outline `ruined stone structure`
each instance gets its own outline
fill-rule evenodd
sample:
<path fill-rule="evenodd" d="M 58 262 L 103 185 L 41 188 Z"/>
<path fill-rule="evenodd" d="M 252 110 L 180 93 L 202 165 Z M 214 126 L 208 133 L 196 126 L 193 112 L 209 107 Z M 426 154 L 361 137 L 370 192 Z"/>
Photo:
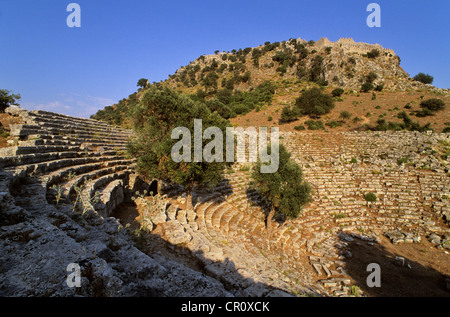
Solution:
<path fill-rule="evenodd" d="M 111 127 L 104 123 L 94 120 L 76 118 L 43 111 L 27 111 L 13 107 L 8 109 L 11 114 L 22 117 L 24 124 L 11 126 L 11 133 L 18 145 L 0 150 L 0 295 L 6 296 L 225 296 L 229 294 L 219 282 L 176 262 L 156 256 L 151 257 L 136 249 L 128 234 L 114 218 L 108 217 L 111 210 L 135 191 L 146 187 L 133 172 L 134 159 L 124 157 L 124 151 L 131 132 Z M 80 287 L 69 287 L 67 280 L 69 273 L 66 268 L 73 262 L 80 266 L 81 279 Z M 191 285 L 188 290 L 183 285 Z"/>
<path fill-rule="evenodd" d="M 356 42 L 351 38 L 341 38 L 336 42 L 332 42 L 327 39 L 329 38 L 322 38 L 316 42 L 314 45 L 320 48 L 331 47 L 336 47 L 342 49 L 346 53 L 353 53 L 366 54 L 374 49 L 378 49 L 380 52 L 380 54 L 386 54 L 390 55 L 395 56 L 395 52 L 391 49 L 387 49 L 383 47 L 379 44 L 371 44 L 360 42 Z"/>
<path fill-rule="evenodd" d="M 313 200 L 296 220 L 284 221 L 280 219 L 271 238 L 267 238 L 263 211 L 267 206 L 258 193 L 248 187 L 249 172 L 245 165 L 237 164 L 225 174 L 224 180 L 212 190 L 196 188 L 193 193 L 194 210 L 184 210 L 182 187 L 162 187 L 164 203 L 157 213 L 152 215 L 152 235 L 166 242 L 171 252 L 198 264 L 195 270 L 158 252 L 146 254 L 137 249 L 117 219 L 110 217 L 110 212 L 134 192 L 148 187 L 133 171 L 134 159 L 124 157 L 125 144 L 132 133 L 92 120 L 74 118 L 41 111 L 15 111 L 25 119 L 25 124 L 13 127 L 12 133 L 18 137 L 18 146 L 2 149 L 1 163 L 0 213 L 0 294 L 8 296 L 71 296 L 76 294 L 86 296 L 298 296 L 306 295 L 347 296 L 354 281 L 346 265 L 348 241 L 358 240 L 376 243 L 385 235 L 394 243 L 416 243 L 426 238 L 443 250 L 450 248 L 450 162 L 439 157 L 440 145 L 450 142 L 449 134 L 403 132 L 281 133 L 281 139 L 303 170 L 305 179 L 314 189 Z M 66 283 L 66 266 L 71 263 L 79 263 L 82 270 L 82 288 L 69 288 Z M 377 199 L 371 202 L 364 198 L 367 193 L 373 193 Z"/>

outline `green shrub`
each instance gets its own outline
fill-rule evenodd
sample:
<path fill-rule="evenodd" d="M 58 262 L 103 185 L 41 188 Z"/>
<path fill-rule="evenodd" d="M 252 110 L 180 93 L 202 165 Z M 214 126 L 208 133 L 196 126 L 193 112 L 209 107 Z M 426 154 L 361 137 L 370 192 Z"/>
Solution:
<path fill-rule="evenodd" d="M 294 129 L 298 131 L 302 131 L 306 129 L 304 125 L 297 125 L 299 126 L 295 126 Z"/>
<path fill-rule="evenodd" d="M 404 164 L 402 163 L 406 163 L 408 162 L 408 158 L 406 157 L 401 157 L 403 158 L 400 158 L 397 160 L 397 164 L 400 165 Z"/>
<path fill-rule="evenodd" d="M 377 86 L 373 89 L 376 91 L 379 91 L 380 92 L 384 89 L 384 85 L 382 84 L 378 84 L 380 85 L 375 85 Z"/>
<path fill-rule="evenodd" d="M 432 111 L 428 109 L 422 109 L 418 111 L 416 111 L 415 115 L 418 117 L 423 117 L 430 116 L 434 115 Z"/>
<path fill-rule="evenodd" d="M 344 89 L 340 88 L 335 88 L 337 89 L 334 89 L 331 93 L 333 97 L 339 97 L 345 92 Z"/>
<path fill-rule="evenodd" d="M 292 122 L 298 119 L 299 114 L 298 113 L 295 109 L 290 107 L 291 106 L 287 106 L 283 107 L 280 120 L 280 123 L 287 123 Z"/>
<path fill-rule="evenodd" d="M 295 103 L 294 108 L 298 110 L 300 114 L 308 115 L 312 118 L 317 118 L 323 115 L 328 113 L 335 107 L 334 102 L 331 95 L 326 94 L 322 93 L 321 89 L 315 87 L 305 91 L 300 97 L 296 99 Z"/>
<path fill-rule="evenodd" d="M 428 74 L 420 73 L 413 77 L 414 80 L 421 82 L 425 84 L 432 84 L 434 78 Z"/>
<path fill-rule="evenodd" d="M 372 83 L 371 83 L 365 82 L 367 83 L 364 83 L 361 87 L 360 91 L 363 92 L 367 93 L 368 92 L 374 88 Z"/>
<path fill-rule="evenodd" d="M 314 130 L 325 129 L 323 122 L 320 120 L 314 121 L 316 120 L 308 120 L 304 122 L 308 127 L 309 130 Z"/>
<path fill-rule="evenodd" d="M 343 121 L 336 121 L 332 120 L 334 121 L 327 122 L 325 125 L 330 127 L 331 128 L 339 127 L 343 125 Z"/>
<path fill-rule="evenodd" d="M 380 51 L 378 49 L 375 49 L 371 50 L 371 51 L 367 53 L 367 57 L 373 59 L 374 59 L 380 56 Z"/>
<path fill-rule="evenodd" d="M 431 111 L 439 111 L 444 109 L 445 108 L 445 104 L 443 100 L 434 98 L 433 99 L 429 99 L 421 102 L 420 105 L 421 108 L 427 109 Z"/>
<path fill-rule="evenodd" d="M 323 78 L 321 78 L 321 76 L 323 72 L 323 62 L 324 58 L 322 56 L 318 55 L 313 58 L 309 74 L 309 80 L 312 82 L 317 82 L 315 83 L 323 82 Z"/>
<path fill-rule="evenodd" d="M 373 83 L 378 77 L 379 76 L 375 73 L 373 72 L 370 72 L 367 76 L 366 78 L 366 82 L 371 83 Z"/>
<path fill-rule="evenodd" d="M 231 111 L 237 114 L 238 115 L 245 114 L 251 111 L 252 110 L 248 105 L 239 103 L 233 103 L 235 104 L 231 104 Z"/>
<path fill-rule="evenodd" d="M 377 201 L 377 197 L 376 194 L 370 192 L 364 195 L 364 199 L 369 202 L 373 202 Z"/>
<path fill-rule="evenodd" d="M 224 118 L 227 119 L 232 117 L 234 113 L 233 112 L 230 107 L 224 104 L 217 99 L 215 98 L 210 100 L 209 99 L 206 103 L 206 104 L 211 111 L 211 112 L 215 112 L 215 111 Z"/>
<path fill-rule="evenodd" d="M 352 118 L 351 117 L 351 113 L 350 113 L 347 111 L 341 111 L 340 114 L 339 118 L 341 118 L 345 120 L 346 119 Z"/>

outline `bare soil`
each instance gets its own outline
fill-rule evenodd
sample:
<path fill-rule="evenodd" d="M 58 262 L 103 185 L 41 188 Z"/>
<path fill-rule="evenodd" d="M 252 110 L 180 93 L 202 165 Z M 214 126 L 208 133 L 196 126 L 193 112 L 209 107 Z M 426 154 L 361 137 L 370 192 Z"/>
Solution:
<path fill-rule="evenodd" d="M 390 242 L 386 237 L 382 237 L 381 241 L 372 245 L 364 241 L 358 240 L 350 243 L 348 247 L 352 254 L 352 258 L 345 260 L 347 266 L 346 270 L 352 278 L 354 283 L 359 286 L 367 296 L 374 297 L 450 297 L 450 292 L 446 287 L 446 276 L 450 276 L 450 252 L 437 248 L 424 238 L 420 243 L 406 243 L 395 245 Z M 375 287 L 371 288 L 367 286 L 366 279 L 372 271 L 367 272 L 367 266 L 371 263 L 376 263 L 380 265 L 381 287 Z M 405 258 L 405 266 L 397 265 L 395 259 L 397 256 Z"/>
<path fill-rule="evenodd" d="M 337 121 L 342 120 L 339 115 L 343 111 L 347 111 L 351 114 L 351 118 L 346 120 L 342 126 L 333 128 L 326 126 L 326 130 L 330 132 L 335 131 L 347 131 L 360 129 L 365 124 L 372 126 L 376 126 L 376 122 L 381 116 L 388 122 L 402 122 L 402 120 L 397 118 L 397 114 L 404 110 L 414 122 L 419 122 L 421 126 L 430 123 L 435 132 L 441 132 L 446 127 L 445 123 L 450 121 L 450 96 L 441 96 L 434 93 L 418 91 L 408 92 L 396 91 L 398 92 L 385 91 L 380 92 L 376 92 L 376 99 L 372 101 L 372 93 L 345 94 L 341 96 L 342 101 L 335 101 L 335 108 L 328 114 L 320 119 L 325 123 L 333 120 Z M 287 94 L 281 95 L 277 92 L 272 104 L 263 110 L 258 111 L 254 110 L 248 114 L 231 119 L 231 123 L 236 126 L 246 127 L 251 126 L 256 127 L 265 126 L 269 127 L 274 126 L 279 127 L 281 131 L 295 131 L 294 127 L 302 124 L 311 118 L 306 116 L 300 118 L 296 121 L 285 124 L 279 124 L 282 108 L 286 105 L 292 105 L 297 97 L 301 94 L 298 89 L 294 89 Z M 413 112 L 421 109 L 420 106 L 421 101 L 433 98 L 441 99 L 446 103 L 447 108 L 438 112 L 434 115 L 421 118 L 415 116 Z M 326 88 L 325 93 L 331 93 L 332 88 Z M 361 119 L 357 122 L 352 122 L 355 117 Z M 408 103 L 411 109 L 404 108 Z M 268 121 L 271 116 L 272 120 Z M 309 132 L 306 128 L 305 132 Z"/>

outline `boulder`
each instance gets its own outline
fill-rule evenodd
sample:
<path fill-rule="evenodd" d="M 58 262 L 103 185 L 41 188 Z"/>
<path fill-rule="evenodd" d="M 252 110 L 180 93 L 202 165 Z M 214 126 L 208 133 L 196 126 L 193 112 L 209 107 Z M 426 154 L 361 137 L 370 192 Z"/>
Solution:
<path fill-rule="evenodd" d="M 192 238 L 190 234 L 189 235 L 179 221 L 175 220 L 171 220 L 169 221 L 168 221 L 163 225 L 167 241 L 172 244 L 175 245 L 181 244 L 189 242 Z"/>

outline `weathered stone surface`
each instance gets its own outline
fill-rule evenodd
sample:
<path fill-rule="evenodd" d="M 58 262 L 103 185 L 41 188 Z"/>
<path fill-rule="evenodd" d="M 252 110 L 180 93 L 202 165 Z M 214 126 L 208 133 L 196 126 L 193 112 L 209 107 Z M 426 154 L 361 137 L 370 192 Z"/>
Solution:
<path fill-rule="evenodd" d="M 178 221 L 174 220 L 170 220 L 166 222 L 163 225 L 167 240 L 172 244 L 176 245 L 186 243 L 190 241 L 192 237 L 191 236 L 191 235 L 187 233 L 183 226 Z"/>

